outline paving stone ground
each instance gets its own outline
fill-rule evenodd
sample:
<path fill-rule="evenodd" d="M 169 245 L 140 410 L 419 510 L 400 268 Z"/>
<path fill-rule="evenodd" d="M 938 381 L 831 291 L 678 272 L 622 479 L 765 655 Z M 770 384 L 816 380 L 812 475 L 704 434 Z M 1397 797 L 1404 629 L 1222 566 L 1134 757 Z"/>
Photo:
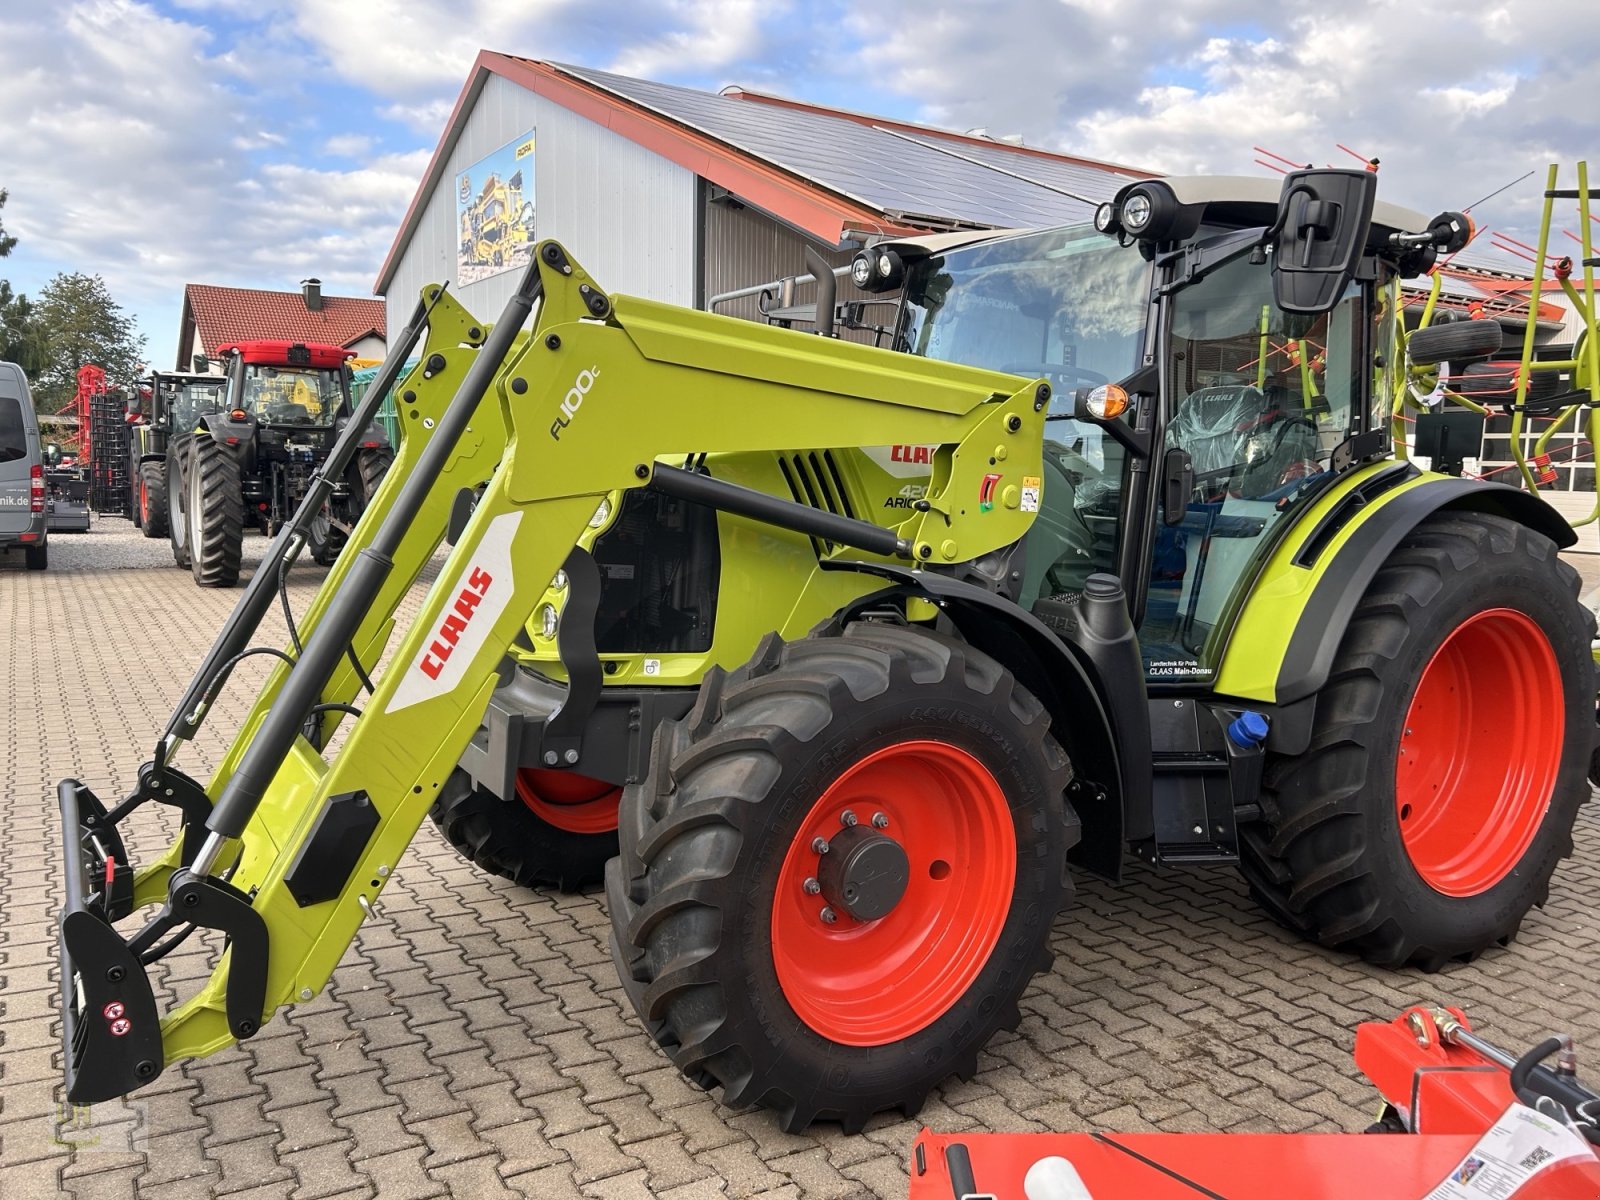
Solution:
<path fill-rule="evenodd" d="M 421 1199 L 427 1197 L 804 1197 L 809 1200 L 905 1196 L 907 1150 L 920 1122 L 939 1130 L 1358 1130 L 1372 1119 L 1376 1100 L 1350 1061 L 1355 1025 L 1419 1000 L 1461 1003 L 1489 1035 L 1517 1047 L 1560 1028 L 1600 1055 L 1600 915 L 1600 804 L 1584 808 L 1574 856 L 1558 870 L 1548 905 L 1530 916 L 1514 946 L 1432 976 L 1379 970 L 1292 938 L 1260 913 L 1231 868 L 1156 874 L 1135 865 L 1120 889 L 1089 881 L 1055 928 L 1056 967 L 1027 991 L 1020 1028 L 988 1046 L 975 1079 L 938 1090 L 915 1122 L 885 1115 L 854 1137 L 824 1125 L 801 1137 L 780 1133 L 766 1112 L 732 1112 L 684 1080 L 637 1026 L 611 970 L 601 897 L 533 893 L 478 873 L 425 824 L 324 995 L 278 1014 L 251 1042 L 169 1070 L 133 1100 L 62 1114 L 54 918 L 61 896 L 55 781 L 73 773 L 107 796 L 125 790 L 238 591 L 202 591 L 123 521 L 104 519 L 87 535 L 51 539 L 52 570 L 33 574 L 0 555 L 0 687 L 9 715 L 0 757 L 0 1200 L 227 1197 Z M 248 706 L 260 674 L 246 662 L 183 763 L 204 778 Z M 163 964 L 167 987 L 191 990 L 209 971 L 199 939 Z M 141 814 L 133 851 L 148 858 L 167 844 L 166 814 Z M 323 573 L 297 567 L 290 592 L 303 609 Z"/>

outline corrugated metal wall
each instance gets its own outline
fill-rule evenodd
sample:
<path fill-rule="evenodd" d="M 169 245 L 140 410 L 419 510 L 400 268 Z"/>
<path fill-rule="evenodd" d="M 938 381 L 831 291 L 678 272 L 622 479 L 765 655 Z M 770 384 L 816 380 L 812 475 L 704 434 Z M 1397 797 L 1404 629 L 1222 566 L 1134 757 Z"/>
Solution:
<path fill-rule="evenodd" d="M 704 267 L 703 302 L 718 294 L 785 277 L 809 273 L 803 254 L 806 238 L 759 211 L 708 200 L 704 202 Z M 714 311 L 751 320 L 762 320 L 756 298 L 751 296 L 721 305 Z M 871 297 L 854 287 L 845 277 L 837 282 L 837 300 L 885 299 L 897 296 Z M 894 323 L 894 305 L 871 305 L 866 311 L 866 320 L 887 325 Z M 831 264 L 843 267 L 853 256 L 853 252 L 835 252 L 813 243 Z M 794 303 L 812 303 L 816 288 L 808 284 L 797 289 Z M 872 343 L 872 334 L 860 331 L 842 331 L 847 339 Z"/>
<path fill-rule="evenodd" d="M 695 303 L 696 176 L 626 139 L 499 76 L 492 75 L 486 81 L 386 292 L 390 328 L 397 333 L 410 313 L 422 285 L 447 278 L 461 301 L 481 320 L 494 320 L 512 291 L 518 274 L 514 270 L 456 289 L 457 238 L 455 176 L 532 128 L 536 130 L 535 199 L 538 237 L 558 237 L 605 289 L 687 305 Z"/>

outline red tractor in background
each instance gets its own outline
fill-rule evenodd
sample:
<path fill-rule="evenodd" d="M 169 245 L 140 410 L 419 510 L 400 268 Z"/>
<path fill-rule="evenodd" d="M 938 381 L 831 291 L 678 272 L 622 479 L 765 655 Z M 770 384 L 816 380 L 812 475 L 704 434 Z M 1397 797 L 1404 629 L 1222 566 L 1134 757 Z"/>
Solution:
<path fill-rule="evenodd" d="M 352 415 L 348 362 L 354 351 L 328 344 L 259 340 L 228 344 L 218 350 L 225 363 L 225 401 L 217 411 L 198 414 L 193 430 L 174 432 L 167 449 L 169 527 L 175 562 L 191 569 L 198 585 L 232 587 L 239 577 L 244 529 L 251 526 L 272 534 L 292 516 Z M 380 426 L 374 424 L 364 431 L 357 455 L 307 532 L 307 546 L 314 562 L 331 564 L 393 461 L 393 450 Z"/>

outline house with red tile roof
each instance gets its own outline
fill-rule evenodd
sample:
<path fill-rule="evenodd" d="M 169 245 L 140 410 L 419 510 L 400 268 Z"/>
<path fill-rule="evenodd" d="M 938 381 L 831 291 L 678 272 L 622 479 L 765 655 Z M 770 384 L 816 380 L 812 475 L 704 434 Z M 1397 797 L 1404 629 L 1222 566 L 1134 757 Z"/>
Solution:
<path fill-rule="evenodd" d="M 360 360 L 382 360 L 386 346 L 386 305 L 379 299 L 323 295 L 319 280 L 307 279 L 299 291 L 278 291 L 191 283 L 186 286 L 178 341 L 177 370 L 191 370 L 196 356 L 214 359 L 220 347 L 232 342 L 265 339 L 328 343 L 352 349 Z"/>

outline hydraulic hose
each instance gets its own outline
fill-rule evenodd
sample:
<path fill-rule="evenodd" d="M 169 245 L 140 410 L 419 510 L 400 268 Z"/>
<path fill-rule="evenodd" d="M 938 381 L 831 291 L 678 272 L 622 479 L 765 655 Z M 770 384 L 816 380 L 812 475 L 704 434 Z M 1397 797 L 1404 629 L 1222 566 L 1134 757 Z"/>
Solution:
<path fill-rule="evenodd" d="M 433 485 L 442 472 L 543 290 L 537 258 L 529 267 L 462 382 L 416 466 L 403 485 L 381 527 L 351 565 L 342 586 L 306 642 L 303 654 L 288 674 L 275 702 L 224 788 L 206 824 L 212 832 L 193 865 L 194 875 L 208 874 L 226 839 L 239 837 L 277 773 L 353 636 L 391 571 L 394 554 L 406 538 Z"/>
<path fill-rule="evenodd" d="M 430 307 L 420 299 L 409 320 L 321 468 L 295 516 L 275 538 L 167 724 L 155 756 L 158 764 L 165 762 L 175 741 L 192 738 L 204 719 L 215 677 L 243 651 L 272 605 L 279 568 L 287 561 L 290 539 L 324 503 L 334 484 L 354 457 L 366 428 L 376 416 L 384 396 L 398 380 L 404 364 L 421 337 Z"/>

